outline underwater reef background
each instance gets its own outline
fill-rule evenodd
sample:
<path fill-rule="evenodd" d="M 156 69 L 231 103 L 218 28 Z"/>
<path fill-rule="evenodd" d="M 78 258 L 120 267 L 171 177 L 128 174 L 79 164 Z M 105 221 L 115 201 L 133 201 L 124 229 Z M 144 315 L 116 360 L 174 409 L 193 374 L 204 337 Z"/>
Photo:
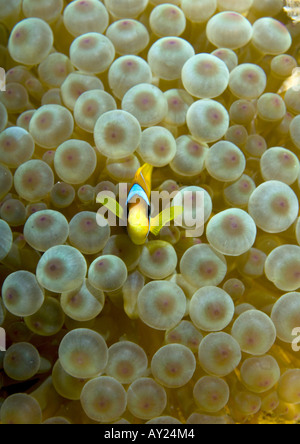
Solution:
<path fill-rule="evenodd" d="M 0 338 L 6 337 L 6 351 L 0 351 L 0 424 L 223 424 L 300 423 L 300 229 L 299 206 L 300 184 L 300 13 L 296 1 L 266 0 L 143 0 L 0 0 L 0 66 L 6 70 L 6 86 L 0 82 Z M 119 194 L 119 183 L 131 183 L 139 167 L 146 163 L 153 166 L 152 189 L 182 197 L 185 190 L 204 191 L 204 233 L 198 237 L 187 237 L 187 224 L 164 226 L 157 237 L 150 233 L 145 245 L 134 245 L 123 226 L 111 226 L 97 215 L 100 205 L 95 199 L 102 190 Z"/>

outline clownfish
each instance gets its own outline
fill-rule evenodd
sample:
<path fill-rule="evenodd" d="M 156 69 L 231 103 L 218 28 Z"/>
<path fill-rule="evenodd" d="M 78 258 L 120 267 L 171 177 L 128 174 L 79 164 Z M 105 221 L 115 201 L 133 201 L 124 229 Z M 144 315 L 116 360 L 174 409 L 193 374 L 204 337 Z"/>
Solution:
<path fill-rule="evenodd" d="M 146 241 L 150 232 L 156 236 L 157 236 L 162 228 L 169 222 L 182 214 L 184 208 L 176 206 L 165 209 L 155 217 L 151 217 L 151 182 L 153 167 L 147 163 L 138 169 L 135 175 L 128 194 L 126 203 L 127 213 L 127 231 L 130 238 L 135 245 L 143 245 Z M 105 207 L 116 215 L 119 219 L 124 219 L 124 210 L 114 198 L 107 196 L 105 202 L 101 202 Z"/>

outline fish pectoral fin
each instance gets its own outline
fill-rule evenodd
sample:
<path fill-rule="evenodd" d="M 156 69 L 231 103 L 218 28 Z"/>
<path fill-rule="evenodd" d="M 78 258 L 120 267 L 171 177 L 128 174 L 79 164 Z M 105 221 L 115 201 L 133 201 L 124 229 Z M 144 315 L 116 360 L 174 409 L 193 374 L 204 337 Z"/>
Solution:
<path fill-rule="evenodd" d="M 161 230 L 165 225 L 173 220 L 179 216 L 183 213 L 183 207 L 181 206 L 173 206 L 165 209 L 156 216 L 153 218 L 151 218 L 150 232 L 156 236 L 158 235 Z"/>
<path fill-rule="evenodd" d="M 97 197 L 96 202 L 101 204 L 107 208 L 110 211 L 120 219 L 123 219 L 124 215 L 124 211 L 123 209 L 117 201 L 112 197 L 111 196 L 102 194 L 100 197 Z"/>

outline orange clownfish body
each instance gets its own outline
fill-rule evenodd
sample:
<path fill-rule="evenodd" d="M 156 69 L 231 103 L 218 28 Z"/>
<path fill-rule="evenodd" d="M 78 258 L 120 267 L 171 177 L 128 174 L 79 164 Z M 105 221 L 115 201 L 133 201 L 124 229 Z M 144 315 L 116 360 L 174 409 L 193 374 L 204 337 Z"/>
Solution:
<path fill-rule="evenodd" d="M 144 244 L 149 234 L 151 227 L 151 207 L 150 203 L 151 195 L 151 179 L 153 167 L 145 163 L 141 168 L 138 169 L 134 178 L 127 200 L 127 209 L 128 219 L 127 230 L 130 237 L 133 242 L 138 245 Z"/>

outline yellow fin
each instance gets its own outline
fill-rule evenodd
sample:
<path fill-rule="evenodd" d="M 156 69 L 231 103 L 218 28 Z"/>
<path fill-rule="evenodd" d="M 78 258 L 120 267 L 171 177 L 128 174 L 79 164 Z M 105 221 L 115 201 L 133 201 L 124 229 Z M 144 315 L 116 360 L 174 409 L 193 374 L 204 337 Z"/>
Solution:
<path fill-rule="evenodd" d="M 173 220 L 179 216 L 183 213 L 183 207 L 179 206 L 171 206 L 173 207 L 166 208 L 155 217 L 151 218 L 151 222 L 150 231 L 156 236 L 157 236 L 162 228 L 169 222 Z"/>
<path fill-rule="evenodd" d="M 124 214 L 124 210 L 123 209 L 117 201 L 112 197 L 108 195 L 106 195 L 102 192 L 100 196 L 101 197 L 97 197 L 96 202 L 101 204 L 104 206 L 115 215 L 120 219 L 123 219 Z"/>
<path fill-rule="evenodd" d="M 146 193 L 148 197 L 149 201 L 150 200 L 151 188 L 151 182 L 152 176 L 153 166 L 146 163 L 143 166 L 138 169 L 135 175 L 132 185 L 137 184 L 141 186 Z"/>

